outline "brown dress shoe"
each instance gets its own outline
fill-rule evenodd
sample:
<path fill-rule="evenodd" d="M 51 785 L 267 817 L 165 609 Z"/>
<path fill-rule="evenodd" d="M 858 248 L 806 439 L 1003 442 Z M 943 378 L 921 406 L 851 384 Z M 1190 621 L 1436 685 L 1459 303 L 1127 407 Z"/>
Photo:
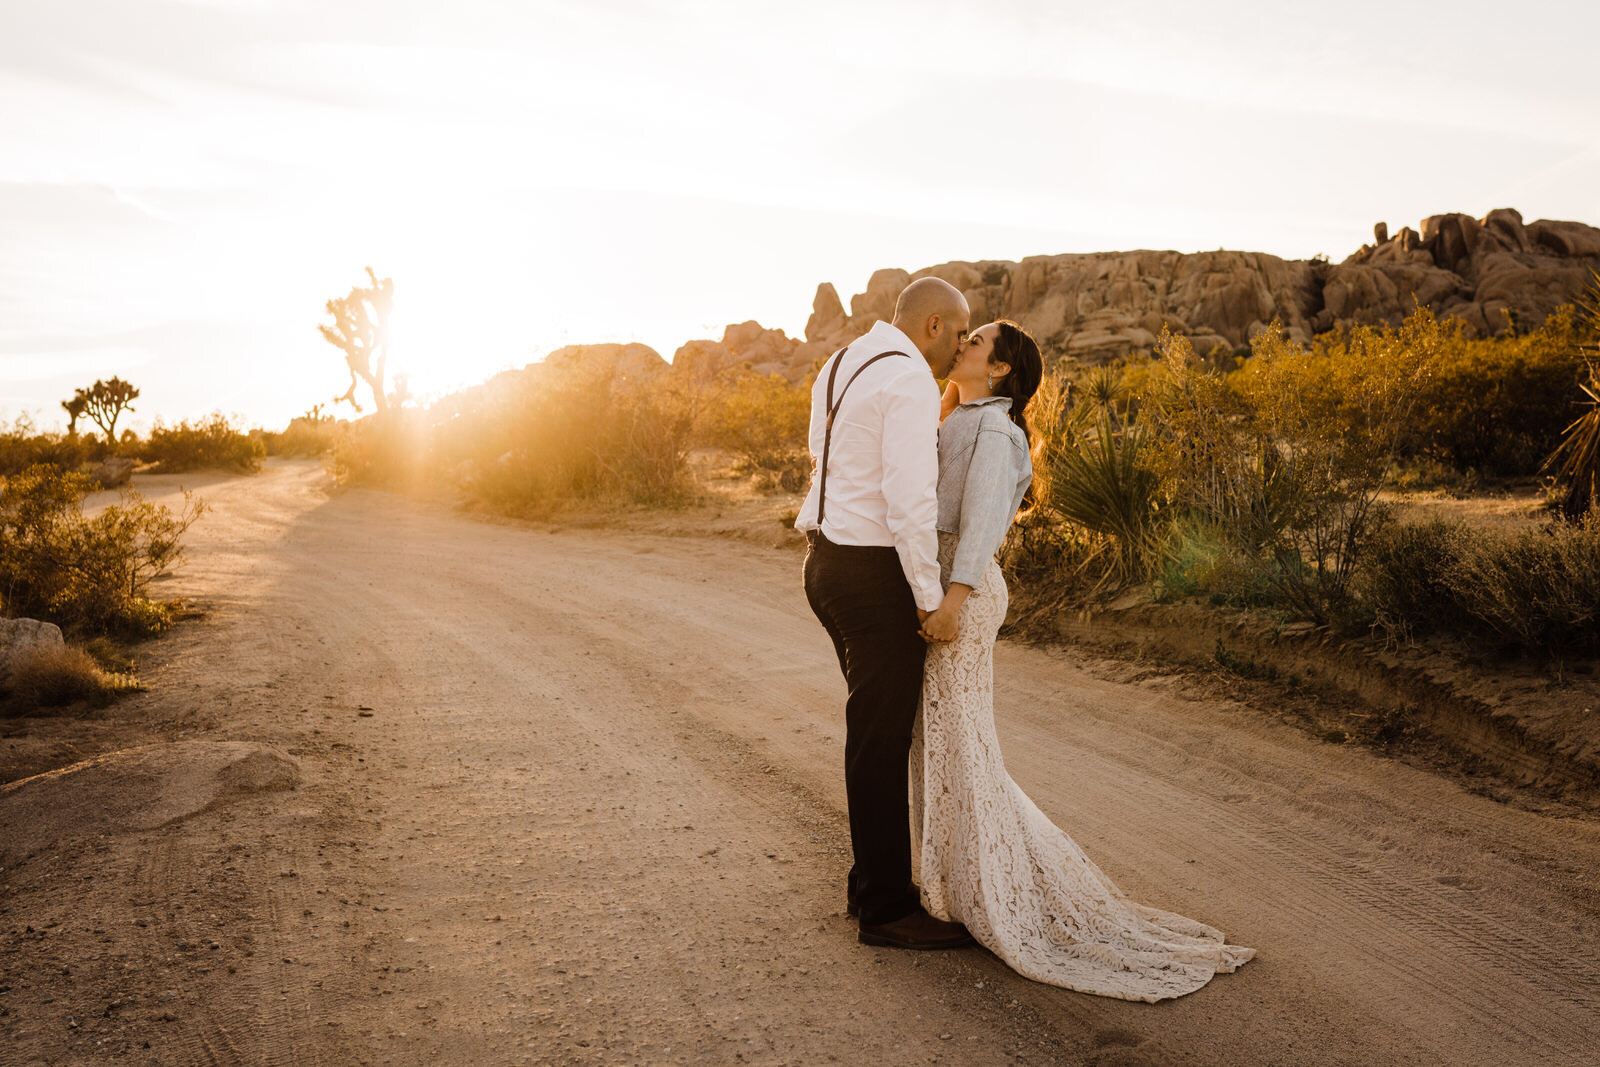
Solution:
<path fill-rule="evenodd" d="M 962 924 L 938 920 L 920 908 L 911 914 L 884 924 L 872 925 L 862 924 L 859 931 L 859 942 L 866 945 L 892 947 L 918 950 L 938 950 L 958 948 L 973 944 L 973 938 Z"/>

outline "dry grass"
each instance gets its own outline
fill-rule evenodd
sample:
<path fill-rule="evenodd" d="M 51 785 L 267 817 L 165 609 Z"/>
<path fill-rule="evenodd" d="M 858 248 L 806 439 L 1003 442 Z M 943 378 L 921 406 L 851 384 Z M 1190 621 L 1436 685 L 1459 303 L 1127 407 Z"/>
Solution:
<path fill-rule="evenodd" d="M 15 716 L 31 714 L 41 709 L 55 709 L 81 704 L 91 707 L 104 707 L 120 694 L 141 689 L 132 674 L 103 671 L 89 651 L 75 646 L 35 647 L 12 658 L 8 677 L 0 688 L 0 714 Z"/>

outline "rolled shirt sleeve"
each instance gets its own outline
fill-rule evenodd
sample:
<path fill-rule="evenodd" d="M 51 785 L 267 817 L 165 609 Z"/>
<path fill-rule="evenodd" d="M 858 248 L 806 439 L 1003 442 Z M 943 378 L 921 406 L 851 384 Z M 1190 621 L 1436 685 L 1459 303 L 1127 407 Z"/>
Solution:
<path fill-rule="evenodd" d="M 973 446 L 964 484 L 960 513 L 959 541 L 951 566 L 950 581 L 975 588 L 998 550 L 1014 517 L 1014 502 L 1019 474 L 1019 448 L 1007 432 L 997 429 L 980 429 Z"/>
<path fill-rule="evenodd" d="M 934 380 L 925 372 L 908 374 L 898 386 L 882 393 L 882 491 L 886 506 L 885 521 L 918 607 L 929 612 L 939 607 L 943 594 L 937 557 L 937 531 L 938 434 L 940 395 Z"/>

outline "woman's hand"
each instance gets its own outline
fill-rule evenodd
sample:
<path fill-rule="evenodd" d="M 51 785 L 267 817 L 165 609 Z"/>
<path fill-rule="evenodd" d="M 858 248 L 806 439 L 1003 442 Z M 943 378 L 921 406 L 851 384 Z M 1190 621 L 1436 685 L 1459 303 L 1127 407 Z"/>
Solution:
<path fill-rule="evenodd" d="M 935 644 L 947 644 L 954 641 L 959 631 L 959 610 L 946 603 L 929 614 L 923 621 L 919 632 L 928 643 Z"/>
<path fill-rule="evenodd" d="M 972 590 L 970 586 L 960 583 L 952 583 L 938 608 L 923 619 L 919 632 L 928 643 L 947 644 L 955 640 L 959 631 L 959 611 Z"/>

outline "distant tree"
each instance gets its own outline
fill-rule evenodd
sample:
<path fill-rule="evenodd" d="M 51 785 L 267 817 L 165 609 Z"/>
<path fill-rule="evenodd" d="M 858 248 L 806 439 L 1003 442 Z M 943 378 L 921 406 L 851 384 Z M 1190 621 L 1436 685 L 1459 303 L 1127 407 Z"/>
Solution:
<path fill-rule="evenodd" d="M 69 414 L 68 436 L 76 437 L 76 421 L 85 414 L 88 402 L 87 390 L 79 388 L 71 399 L 62 401 L 61 406 Z"/>
<path fill-rule="evenodd" d="M 326 310 L 334 319 L 333 325 L 321 324 L 318 329 L 325 340 L 342 351 L 351 375 L 349 389 L 332 402 L 349 402 L 358 412 L 363 409 L 357 398 L 358 385 L 364 381 L 370 389 L 378 416 L 385 416 L 391 407 L 401 405 L 408 396 L 404 379 L 397 377 L 394 390 L 387 392 L 384 384 L 388 337 L 388 323 L 393 304 L 393 278 L 378 279 L 371 267 L 366 267 L 371 286 L 354 286 L 347 297 L 328 300 Z"/>
<path fill-rule="evenodd" d="M 141 394 L 139 389 L 117 377 L 107 380 L 98 380 L 86 390 L 78 389 L 72 401 L 64 402 L 64 406 L 82 401 L 82 412 L 102 430 L 108 444 L 114 445 L 117 440 L 115 429 L 116 423 L 122 411 L 132 411 L 131 402 Z M 72 409 L 68 407 L 69 415 Z"/>

